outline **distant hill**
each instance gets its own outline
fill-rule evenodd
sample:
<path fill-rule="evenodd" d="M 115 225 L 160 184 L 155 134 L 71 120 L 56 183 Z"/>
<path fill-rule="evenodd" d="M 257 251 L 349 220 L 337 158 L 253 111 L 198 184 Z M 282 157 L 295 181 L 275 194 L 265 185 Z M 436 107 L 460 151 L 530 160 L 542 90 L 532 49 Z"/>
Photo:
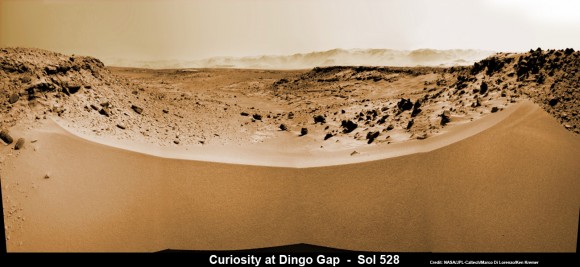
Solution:
<path fill-rule="evenodd" d="M 408 51 L 404 50 L 378 49 L 333 49 L 333 50 L 287 55 L 269 55 L 249 57 L 214 57 L 206 59 L 190 61 L 167 60 L 157 61 L 133 61 L 117 59 L 103 59 L 106 64 L 112 66 L 148 68 L 162 69 L 167 68 L 238 68 L 261 69 L 307 69 L 315 67 L 336 66 L 391 66 L 400 67 L 405 66 L 409 67 L 420 66 L 445 67 L 470 65 L 493 54 L 493 51 L 473 50 L 446 50 L 424 49 Z"/>

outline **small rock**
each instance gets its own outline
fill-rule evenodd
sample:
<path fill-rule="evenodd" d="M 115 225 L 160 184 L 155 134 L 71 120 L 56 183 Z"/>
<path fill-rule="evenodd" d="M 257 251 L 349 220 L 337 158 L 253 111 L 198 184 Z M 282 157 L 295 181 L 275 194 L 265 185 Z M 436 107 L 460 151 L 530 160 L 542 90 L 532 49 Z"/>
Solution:
<path fill-rule="evenodd" d="M 301 136 L 307 135 L 308 133 L 308 129 L 306 128 L 301 128 L 301 133 L 300 131 Z"/>
<path fill-rule="evenodd" d="M 400 111 L 402 111 L 411 110 L 413 107 L 414 106 L 413 103 L 410 99 L 406 99 L 402 98 L 397 104 L 398 107 Z"/>
<path fill-rule="evenodd" d="M 19 100 L 20 96 L 18 94 L 14 93 L 15 94 L 11 94 L 8 101 L 10 104 L 14 104 L 15 103 Z"/>
<path fill-rule="evenodd" d="M 116 126 L 121 129 L 125 130 L 126 128 L 126 126 L 125 125 L 120 123 L 121 124 L 117 124 Z"/>
<path fill-rule="evenodd" d="M 49 74 L 53 74 L 57 73 L 57 67 L 55 66 L 46 66 L 45 69 L 46 73 Z"/>
<path fill-rule="evenodd" d="M 287 116 L 288 119 L 293 119 L 294 117 L 294 113 L 293 112 L 289 112 Z"/>
<path fill-rule="evenodd" d="M 110 116 L 110 112 L 108 108 L 106 107 L 103 108 L 99 110 L 99 114 L 100 114 L 104 116 L 108 117 Z"/>
<path fill-rule="evenodd" d="M 380 132 L 378 131 L 374 131 L 376 132 L 368 132 L 366 136 L 366 139 L 369 141 L 366 143 L 371 144 L 380 134 Z"/>
<path fill-rule="evenodd" d="M 249 116 L 249 114 L 245 112 L 241 112 L 240 115 L 243 116 Z"/>
<path fill-rule="evenodd" d="M 450 114 L 450 112 L 446 110 L 447 111 L 445 111 L 440 115 L 441 117 L 440 125 L 441 123 L 441 125 L 445 125 L 451 121 Z"/>
<path fill-rule="evenodd" d="M 552 98 L 549 102 L 550 107 L 551 106 L 556 106 L 554 105 L 558 104 L 559 100 L 559 98 L 555 97 L 556 98 Z"/>
<path fill-rule="evenodd" d="M 333 134 L 329 133 L 328 133 L 324 136 L 324 140 L 327 140 L 333 137 Z"/>
<path fill-rule="evenodd" d="M 131 108 L 132 109 L 138 114 L 142 114 L 143 110 L 144 109 L 135 105 L 132 105 Z"/>
<path fill-rule="evenodd" d="M 406 127 L 407 131 L 408 130 L 413 126 L 414 122 L 414 121 L 412 118 L 408 123 Z"/>
<path fill-rule="evenodd" d="M 69 82 L 68 84 L 67 82 L 67 87 L 68 91 L 72 94 L 77 93 L 81 88 L 81 84 L 80 84 L 76 82 Z"/>
<path fill-rule="evenodd" d="M 388 125 L 386 129 L 388 131 L 395 129 L 393 128 L 395 127 L 391 124 L 392 125 Z"/>
<path fill-rule="evenodd" d="M 314 123 L 317 124 L 315 123 L 319 123 L 323 124 L 326 123 L 326 119 L 325 117 L 321 115 L 316 115 L 318 116 L 314 116 Z"/>
<path fill-rule="evenodd" d="M 23 148 L 24 148 L 25 143 L 25 139 L 23 138 L 19 138 L 16 143 L 14 147 L 15 150 L 19 150 Z"/>
<path fill-rule="evenodd" d="M 355 150 L 356 151 L 354 151 L 349 155 L 353 156 L 359 154 L 359 152 Z"/>
<path fill-rule="evenodd" d="M 286 131 L 287 130 L 287 126 L 285 124 L 281 124 L 279 127 L 281 131 Z"/>
<path fill-rule="evenodd" d="M 258 114 L 255 114 L 251 117 L 255 120 L 260 120 L 261 122 L 262 118 L 262 115 Z"/>
<path fill-rule="evenodd" d="M 347 120 L 343 120 L 341 124 L 341 125 L 344 129 L 343 130 L 344 133 L 349 133 L 355 130 L 358 126 L 358 125 L 350 120 L 346 121 Z"/>
<path fill-rule="evenodd" d="M 495 113 L 496 112 L 500 110 L 496 107 L 492 107 L 491 112 L 491 113 Z"/>
<path fill-rule="evenodd" d="M 179 144 L 180 143 L 179 140 L 174 140 L 173 143 L 175 144 Z"/>
<path fill-rule="evenodd" d="M 46 173 L 44 177 L 44 179 L 49 179 L 50 177 L 49 173 Z"/>
<path fill-rule="evenodd" d="M 0 140 L 4 141 L 7 144 L 11 144 L 13 143 L 13 139 L 10 135 L 8 131 L 9 130 L 3 130 L 1 131 L 0 132 Z"/>
<path fill-rule="evenodd" d="M 479 93 L 483 95 L 484 94 L 487 92 L 488 88 L 488 86 L 486 82 L 484 81 L 483 81 L 480 87 L 480 89 Z"/>
<path fill-rule="evenodd" d="M 163 109 L 162 112 L 167 114 L 168 112 L 169 114 L 169 110 L 167 109 Z"/>
<path fill-rule="evenodd" d="M 427 138 L 428 137 L 427 133 L 423 133 L 417 136 L 417 138 L 418 140 L 422 140 Z"/>
<path fill-rule="evenodd" d="M 575 128 L 573 126 L 569 124 L 565 124 L 564 126 L 566 129 L 570 129 Z"/>

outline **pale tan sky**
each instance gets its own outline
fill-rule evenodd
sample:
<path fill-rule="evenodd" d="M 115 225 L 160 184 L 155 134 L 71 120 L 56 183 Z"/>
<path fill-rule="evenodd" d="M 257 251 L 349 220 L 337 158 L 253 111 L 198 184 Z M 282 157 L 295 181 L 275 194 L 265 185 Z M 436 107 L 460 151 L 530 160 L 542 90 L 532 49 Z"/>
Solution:
<path fill-rule="evenodd" d="M 178 59 L 186 60 L 220 56 L 248 56 L 268 54 L 288 54 L 342 48 L 373 48 L 408 49 L 429 48 L 441 49 L 468 48 L 501 51 L 521 51 L 538 47 L 551 48 L 580 47 L 580 0 L 397 0 L 191 0 L 118 0 L 112 1 L 74 0 L 0 0 L 0 46 L 14 46 L 37 47 L 70 54 L 74 53 L 105 58 L 120 58 L 136 60 Z"/>

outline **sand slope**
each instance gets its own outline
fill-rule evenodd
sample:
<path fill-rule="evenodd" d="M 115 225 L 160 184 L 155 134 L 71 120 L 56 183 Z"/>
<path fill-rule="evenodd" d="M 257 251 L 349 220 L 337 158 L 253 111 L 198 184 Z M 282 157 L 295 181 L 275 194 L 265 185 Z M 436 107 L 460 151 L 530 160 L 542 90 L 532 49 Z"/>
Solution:
<path fill-rule="evenodd" d="M 533 103 L 521 106 L 500 123 L 476 135 L 433 151 L 374 161 L 336 166 L 305 168 L 262 167 L 161 158 L 110 147 L 76 137 L 56 128 L 43 128 L 25 133 L 26 139 L 38 141 L 4 161 L 1 173 L 9 251 L 155 251 L 165 249 L 238 249 L 304 243 L 357 250 L 406 251 L 574 251 L 576 244 L 580 183 L 579 175 L 580 138 L 560 127 L 556 120 Z M 43 179 L 47 172 L 51 178 Z"/>

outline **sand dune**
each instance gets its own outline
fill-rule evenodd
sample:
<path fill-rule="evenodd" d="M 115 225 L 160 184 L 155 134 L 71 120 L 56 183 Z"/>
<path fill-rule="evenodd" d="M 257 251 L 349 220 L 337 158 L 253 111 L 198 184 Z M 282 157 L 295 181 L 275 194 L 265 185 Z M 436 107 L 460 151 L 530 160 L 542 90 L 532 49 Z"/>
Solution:
<path fill-rule="evenodd" d="M 166 249 L 238 249 L 303 243 L 357 250 L 398 251 L 575 251 L 580 186 L 579 173 L 580 140 L 535 104 L 526 103 L 506 111 L 506 118 L 489 128 L 472 136 L 425 153 L 417 153 L 386 159 L 327 167 L 295 168 L 254 166 L 162 158 L 104 145 L 75 136 L 53 125 L 20 132 L 29 140 L 37 140 L 24 150 L 9 152 L 15 154 L 3 163 L 2 182 L 9 251 L 154 251 Z M 451 132 L 438 138 L 455 138 Z"/>
<path fill-rule="evenodd" d="M 464 122 L 446 128 L 444 135 L 439 135 L 423 140 L 415 140 L 392 144 L 384 143 L 373 146 L 346 148 L 340 146 L 333 148 L 331 143 L 327 149 L 323 146 L 317 147 L 321 143 L 299 137 L 280 136 L 261 143 L 242 146 L 232 146 L 216 145 L 167 147 L 149 143 L 126 140 L 121 141 L 113 137 L 107 136 L 98 136 L 82 133 L 73 128 L 67 126 L 65 121 L 59 118 L 47 122 L 45 127 L 61 134 L 69 134 L 107 146 L 152 156 L 169 159 L 176 159 L 260 166 L 298 168 L 322 167 L 356 163 L 402 156 L 417 153 L 429 152 L 462 140 L 485 130 L 500 122 L 517 110 L 532 112 L 538 107 L 529 101 L 525 101 L 508 107 L 504 112 L 491 114 L 475 121 L 470 123 Z"/>

